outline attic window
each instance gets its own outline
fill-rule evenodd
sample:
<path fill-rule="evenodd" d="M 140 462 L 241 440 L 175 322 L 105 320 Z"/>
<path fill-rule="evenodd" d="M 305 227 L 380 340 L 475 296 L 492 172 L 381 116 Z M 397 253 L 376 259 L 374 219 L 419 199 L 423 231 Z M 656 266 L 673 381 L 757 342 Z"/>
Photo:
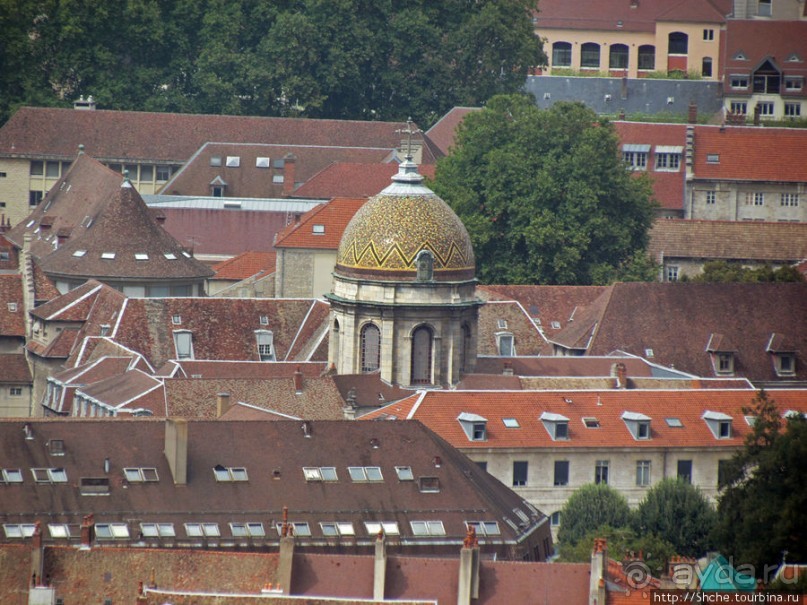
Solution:
<path fill-rule="evenodd" d="M 418 481 L 419 487 L 419 491 L 422 493 L 439 493 L 441 488 L 440 487 L 439 477 L 419 477 Z"/>
<path fill-rule="evenodd" d="M 664 419 L 666 420 L 665 421 L 668 426 L 672 428 L 683 428 L 683 425 L 680 419 L 676 417 L 668 417 Z"/>
<path fill-rule="evenodd" d="M 410 466 L 396 466 L 395 468 L 399 481 L 413 481 L 414 477 L 412 469 Z"/>
<path fill-rule="evenodd" d="M 77 250 L 73 252 L 72 256 L 77 257 L 81 257 L 85 256 L 87 251 L 85 250 Z"/>
<path fill-rule="evenodd" d="M 312 233 L 316 235 L 320 235 L 325 234 L 325 225 L 321 224 L 314 224 L 312 228 Z"/>
<path fill-rule="evenodd" d="M 400 535 L 399 527 L 397 522 L 372 522 L 366 521 L 364 523 L 367 533 L 371 535 L 376 535 L 383 531 L 384 535 Z"/>
<path fill-rule="evenodd" d="M 569 419 L 561 415 L 547 412 L 543 412 L 539 418 L 542 422 L 545 428 L 553 440 L 569 440 L 568 425 Z"/>
<path fill-rule="evenodd" d="M 176 535 L 173 523 L 140 523 L 140 531 L 144 537 L 175 537 Z"/>
<path fill-rule="evenodd" d="M 355 530 L 352 522 L 321 522 L 320 525 L 324 536 L 330 537 L 344 535 L 351 536 L 355 535 Z"/>
<path fill-rule="evenodd" d="M 284 181 L 284 175 L 280 174 L 274 174 L 272 178 L 272 182 L 277 184 L 285 182 Z"/>
<path fill-rule="evenodd" d="M 48 524 L 48 528 L 49 532 L 51 538 L 56 539 L 69 539 L 71 536 L 70 527 L 66 524 Z"/>
<path fill-rule="evenodd" d="M 164 257 L 168 260 L 176 260 L 177 258 L 175 254 L 171 253 L 164 253 Z"/>
<path fill-rule="evenodd" d="M 646 357 L 651 358 L 655 357 L 654 356 L 654 352 L 652 348 L 647 348 L 646 347 L 645 352 Z"/>
<path fill-rule="evenodd" d="M 643 414 L 639 413 L 624 411 L 621 417 L 635 440 L 646 440 L 651 438 L 650 427 L 651 418 Z"/>
<path fill-rule="evenodd" d="M 496 535 L 497 536 L 501 534 L 497 521 L 466 521 L 466 527 L 474 529 L 477 536 L 491 535 L 490 536 Z"/>
<path fill-rule="evenodd" d="M 184 524 L 186 535 L 189 537 L 216 537 L 220 536 L 220 531 L 217 523 L 186 523 Z"/>
<path fill-rule="evenodd" d="M 497 346 L 499 355 L 503 357 L 511 357 L 515 355 L 514 338 L 512 333 L 507 332 L 505 333 L 500 333 L 496 334 Z"/>
<path fill-rule="evenodd" d="M 487 434 L 486 429 L 487 419 L 476 414 L 462 412 L 457 418 L 463 430 L 470 441 L 485 441 L 487 438 Z"/>
<path fill-rule="evenodd" d="M 125 478 L 130 482 L 155 482 L 159 481 L 157 469 L 153 467 L 128 467 L 123 469 Z"/>
<path fill-rule="evenodd" d="M 213 468 L 214 475 L 217 482 L 244 482 L 248 480 L 247 470 L 242 467 L 225 467 L 218 465 Z"/>
<path fill-rule="evenodd" d="M 585 427 L 591 429 L 600 428 L 600 422 L 597 418 L 593 417 L 583 417 L 582 420 Z"/>
<path fill-rule="evenodd" d="M 172 324 L 175 325 L 181 325 L 182 321 L 181 315 L 173 315 L 172 318 Z"/>
<path fill-rule="evenodd" d="M 135 260 L 141 261 L 150 259 L 147 253 L 136 253 L 134 254 Z"/>
<path fill-rule="evenodd" d="M 442 521 L 411 521 L 410 524 L 413 534 L 417 536 L 442 536 L 447 535 Z"/>
<path fill-rule="evenodd" d="M 130 537 L 128 525 L 125 523 L 95 523 L 95 534 L 98 539 L 127 539 Z"/>
<path fill-rule="evenodd" d="M 354 482 L 379 482 L 383 481 L 383 478 L 380 467 L 374 466 L 370 466 L 366 467 L 348 467 L 348 471 L 351 478 Z"/>
<path fill-rule="evenodd" d="M 101 324 L 99 329 L 100 335 L 101 336 L 103 337 L 108 335 L 111 327 L 109 324 Z"/>
<path fill-rule="evenodd" d="M 784 60 L 787 62 L 801 62 L 801 59 L 797 53 L 792 53 Z"/>
<path fill-rule="evenodd" d="M 64 456 L 65 452 L 64 441 L 60 439 L 52 439 L 47 442 L 49 455 L 54 456 Z"/>
<path fill-rule="evenodd" d="M 8 302 L 7 305 L 8 311 L 12 313 L 17 312 L 17 310 L 18 306 L 16 302 Z"/>
<path fill-rule="evenodd" d="M 702 416 L 713 435 L 717 439 L 728 439 L 732 437 L 732 417 L 726 414 L 707 410 Z"/>
<path fill-rule="evenodd" d="M 263 524 L 259 522 L 249 522 L 245 523 L 229 523 L 231 533 L 233 537 L 262 537 L 266 536 Z"/>
<path fill-rule="evenodd" d="M 176 355 L 177 360 L 194 359 L 193 346 L 193 335 L 191 331 L 183 330 L 178 330 L 173 332 Z"/>
<path fill-rule="evenodd" d="M 256 160 L 256 167 L 259 168 L 269 168 L 270 166 L 270 158 L 268 157 L 257 157 Z"/>
<path fill-rule="evenodd" d="M 306 481 L 324 481 L 333 482 L 338 481 L 337 471 L 335 467 L 303 467 L 303 471 Z"/>
<path fill-rule="evenodd" d="M 560 322 L 556 321 L 552 321 L 551 323 L 551 327 L 554 329 L 560 329 L 561 327 L 561 326 Z"/>
<path fill-rule="evenodd" d="M 23 483 L 23 474 L 21 469 L 2 469 L 2 474 L 1 474 L 3 482 L 7 484 L 18 483 Z"/>
<path fill-rule="evenodd" d="M 115 259 L 117 253 L 113 252 L 104 252 L 100 255 L 102 259 L 111 260 Z"/>
<path fill-rule="evenodd" d="M 503 418 L 502 421 L 505 427 L 508 428 L 520 428 L 520 424 L 516 418 Z"/>
<path fill-rule="evenodd" d="M 32 468 L 31 470 L 34 479 L 36 483 L 49 483 L 53 484 L 60 483 L 67 483 L 67 476 L 66 471 L 62 468 Z"/>
<path fill-rule="evenodd" d="M 261 315 L 259 318 L 260 325 L 268 325 L 268 316 L 265 315 Z"/>
<path fill-rule="evenodd" d="M 108 495 L 110 490 L 110 482 L 108 477 L 82 477 L 80 480 L 80 494 L 86 496 Z"/>
<path fill-rule="evenodd" d="M 273 332 L 266 330 L 256 330 L 255 332 L 258 352 L 260 361 L 275 361 L 275 354 L 273 346 Z"/>
<path fill-rule="evenodd" d="M 773 357 L 774 359 L 774 368 L 778 376 L 795 376 L 795 371 L 796 361 L 795 354 L 791 353 L 775 353 Z"/>
<path fill-rule="evenodd" d="M 211 156 L 210 159 L 210 166 L 215 167 L 221 167 L 222 165 L 222 157 L 220 156 Z"/>
<path fill-rule="evenodd" d="M 743 61 L 748 60 L 746 55 L 741 51 L 739 51 L 731 58 L 734 60 Z"/>
<path fill-rule="evenodd" d="M 191 258 L 191 254 L 186 251 L 182 251 L 182 255 L 186 257 L 187 258 Z"/>
<path fill-rule="evenodd" d="M 33 536 L 35 529 L 35 524 L 4 524 L 3 527 L 7 539 L 19 539 L 31 537 Z"/>
<path fill-rule="evenodd" d="M 240 157 L 238 156 L 227 156 L 226 159 L 226 166 L 229 167 L 239 167 L 240 165 Z"/>
<path fill-rule="evenodd" d="M 508 326 L 507 321 L 504 319 L 498 319 L 497 325 L 499 329 L 506 330 Z"/>
<path fill-rule="evenodd" d="M 299 536 L 311 536 L 311 531 L 308 522 L 290 522 L 289 525 L 292 531 L 292 535 Z M 279 535 L 282 535 L 282 523 L 276 523 L 276 529 Z"/>
<path fill-rule="evenodd" d="M 713 154 L 707 154 L 707 163 L 712 164 L 719 164 L 720 158 L 719 154 L 715 153 Z"/>

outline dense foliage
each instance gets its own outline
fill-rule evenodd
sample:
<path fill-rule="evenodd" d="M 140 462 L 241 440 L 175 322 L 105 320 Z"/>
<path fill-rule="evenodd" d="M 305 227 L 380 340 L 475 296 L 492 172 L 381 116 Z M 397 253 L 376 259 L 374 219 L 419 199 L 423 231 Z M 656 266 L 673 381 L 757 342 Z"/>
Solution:
<path fill-rule="evenodd" d="M 769 266 L 754 268 L 748 268 L 736 263 L 730 263 L 726 261 L 709 261 L 704 264 L 703 272 L 688 280 L 696 282 L 719 282 L 723 283 L 730 282 L 786 282 L 805 281 L 804 275 L 792 266 L 785 266 L 775 269 Z"/>
<path fill-rule="evenodd" d="M 477 276 L 483 283 L 600 285 L 616 278 L 646 246 L 654 209 L 649 180 L 644 176 L 631 175 L 622 161 L 614 128 L 582 104 L 560 102 L 545 110 L 539 109 L 531 96 L 515 94 L 493 97 L 481 111 L 469 113 L 458 129 L 456 145 L 451 154 L 438 163 L 433 188 L 449 203 L 466 225 L 473 243 L 477 261 Z"/>
<path fill-rule="evenodd" d="M 788 560 L 796 562 L 807 561 L 807 482 L 807 420 L 801 415 L 792 415 L 786 418 L 765 391 L 759 391 L 751 407 L 743 412 L 756 418 L 744 448 L 733 459 L 730 467 L 723 478 L 723 491 L 719 500 L 717 541 L 723 553 L 738 562 L 755 566 L 758 578 L 764 575 L 766 566 L 776 566 L 786 554 Z"/>
<path fill-rule="evenodd" d="M 0 124 L 20 105 L 68 105 L 80 95 L 93 95 L 100 107 L 109 109 L 256 115 L 297 115 L 333 118 L 403 120 L 410 116 L 425 127 L 455 105 L 479 106 L 494 94 L 520 90 L 530 67 L 546 62 L 539 37 L 534 35 L 531 16 L 536 0 L 414 0 L 406 3 L 389 0 L 129 0 L 102 2 L 87 0 L 0 0 Z"/>
<path fill-rule="evenodd" d="M 628 527 L 630 516 L 630 510 L 625 497 L 612 487 L 603 483 L 596 484 L 592 483 L 584 485 L 575 491 L 568 499 L 561 512 L 561 523 L 557 539 L 562 543 L 576 546 L 592 528 L 598 528 L 605 525 L 615 528 Z"/>
<path fill-rule="evenodd" d="M 691 557 L 702 557 L 711 547 L 710 539 L 716 522 L 716 514 L 712 505 L 698 488 L 677 478 L 667 478 L 655 484 L 648 492 L 634 513 L 633 520 L 634 528 L 639 535 L 658 535 L 673 546 L 676 554 Z"/>

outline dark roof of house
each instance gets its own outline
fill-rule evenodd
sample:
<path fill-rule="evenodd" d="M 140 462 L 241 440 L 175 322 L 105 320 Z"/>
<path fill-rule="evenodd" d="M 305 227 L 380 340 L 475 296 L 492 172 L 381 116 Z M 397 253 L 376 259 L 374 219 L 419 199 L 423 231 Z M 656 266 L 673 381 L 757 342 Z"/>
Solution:
<path fill-rule="evenodd" d="M 307 181 L 333 162 L 356 162 L 379 163 L 387 161 L 396 154 L 395 148 L 359 147 L 346 147 L 336 146 L 340 141 L 336 140 L 326 146 L 257 144 L 253 143 L 206 143 L 193 156 L 162 188 L 163 193 L 182 195 L 210 195 L 212 183 L 218 178 L 225 187 L 224 195 L 228 197 L 247 198 L 268 198 L 281 197 Z M 286 164 L 292 156 L 294 164 L 293 171 Z M 238 158 L 238 166 L 230 166 L 231 158 Z M 212 166 L 212 158 L 218 158 L 219 166 Z M 295 182 L 284 182 L 291 178 Z M 275 177 L 285 177 L 276 181 Z"/>
<path fill-rule="evenodd" d="M 505 333 L 512 334 L 516 354 L 525 356 L 551 353 L 551 347 L 546 341 L 536 325 L 521 304 L 512 300 L 499 301 L 489 300 L 485 305 L 481 306 L 479 311 L 477 343 L 477 355 L 496 356 L 500 355 L 499 344 L 499 333 Z"/>
<path fill-rule="evenodd" d="M 425 133 L 428 140 L 441 151 L 443 155 L 448 155 L 455 142 L 457 130 L 460 124 L 468 113 L 480 110 L 482 108 L 462 107 L 455 107 L 450 110 L 442 117 Z"/>
<path fill-rule="evenodd" d="M 2 368 L 2 374 L 0 381 L 4 384 L 31 384 L 32 377 L 28 363 L 23 353 L 4 353 L 0 355 L 0 368 Z"/>
<path fill-rule="evenodd" d="M 807 298 L 807 283 L 618 283 L 607 288 L 595 302 L 577 316 L 573 324 L 553 337 L 554 341 L 566 347 L 585 350 L 588 355 L 608 355 L 617 350 L 644 357 L 657 364 L 704 377 L 718 376 L 710 354 L 705 350 L 713 334 L 722 334 L 735 345 L 733 376 L 748 378 L 753 382 L 807 379 L 807 316 L 804 312 L 804 302 Z M 768 344 L 774 334 L 782 334 L 795 351 L 795 374 L 788 378 L 778 378 Z M 776 313 L 771 313 L 771 301 L 776 301 Z"/>
<path fill-rule="evenodd" d="M 687 220 L 666 219 L 655 221 L 650 233 L 649 253 L 656 261 L 676 259 L 737 260 L 752 262 L 792 264 L 807 258 L 807 223 Z"/>
<path fill-rule="evenodd" d="M 397 162 L 381 163 L 334 162 L 317 173 L 293 192 L 292 196 L 302 198 L 329 199 L 337 197 L 354 198 L 367 198 L 379 193 L 390 184 L 392 176 L 396 174 L 399 166 Z M 420 164 L 419 169 L 420 174 L 432 178 L 435 170 L 434 164 Z"/>
<path fill-rule="evenodd" d="M 90 111 L 67 109 L 24 107 L 18 110 L 0 130 L 0 156 L 72 159 L 79 145 L 83 145 L 87 153 L 105 161 L 125 161 L 140 160 L 153 162 L 184 163 L 206 142 L 223 141 L 234 143 L 264 143 L 268 144 L 328 146 L 337 140 L 343 147 L 366 147 L 397 148 L 401 142 L 399 131 L 408 126 L 402 122 L 360 121 L 188 114 L 98 110 Z"/>
<path fill-rule="evenodd" d="M 466 536 L 466 520 L 497 521 L 501 534 L 491 541 L 479 536 L 483 553 L 533 540 L 536 531 L 548 533 L 546 517 L 419 422 L 283 421 L 171 421 L 141 418 L 132 420 L 29 419 L 0 421 L 0 453 L 5 468 L 21 469 L 23 481 L 4 491 L 2 523 L 42 523 L 44 543 L 59 542 L 50 534 L 48 524 L 63 523 L 74 527 L 92 509 L 97 537 L 100 523 L 126 523 L 130 538 L 137 542 L 139 522 L 174 523 L 176 538 L 170 541 L 177 547 L 241 544 L 244 540 L 233 535 L 228 523 L 243 522 L 263 523 L 265 535 L 249 540 L 254 547 L 278 545 L 278 527 L 287 508 L 289 522 L 308 523 L 312 536 L 296 530 L 297 546 L 327 546 L 319 522 L 352 521 L 356 534 L 348 539 L 349 545 L 373 546 L 378 531 L 365 528 L 363 522 L 397 522 L 401 538 L 386 532 L 396 545 L 459 548 Z M 438 538 L 415 535 L 408 522 L 420 520 L 443 521 L 446 534 Z M 189 535 L 184 523 L 217 523 L 220 535 L 208 541 Z M 164 452 L 175 448 L 187 454 L 186 484 L 178 470 L 174 473 Z M 303 468 L 334 467 L 338 479 L 334 481 L 307 480 Z M 352 480 L 347 467 L 380 468 L 380 479 L 367 481 Z M 152 480 L 139 480 L 125 474 L 124 469 L 153 469 Z M 396 467 L 409 466 L 413 480 L 397 476 Z M 173 436 L 174 428 L 180 434 L 187 428 L 187 449 Z M 52 469 L 38 483 L 30 469 Z M 246 481 L 238 481 L 227 469 L 243 469 Z M 93 487 L 108 494 L 103 497 L 82 495 Z M 67 482 L 51 481 L 62 471 Z M 148 546 L 161 541 L 143 538 Z M 1 534 L 0 542 L 14 541 Z"/>

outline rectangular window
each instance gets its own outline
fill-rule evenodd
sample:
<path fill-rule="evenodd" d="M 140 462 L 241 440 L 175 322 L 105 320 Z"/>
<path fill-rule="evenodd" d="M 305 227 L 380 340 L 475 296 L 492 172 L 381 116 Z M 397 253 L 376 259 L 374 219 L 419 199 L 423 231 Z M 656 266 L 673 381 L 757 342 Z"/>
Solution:
<path fill-rule="evenodd" d="M 732 75 L 730 78 L 731 88 L 738 89 L 747 89 L 749 85 L 749 80 L 748 76 Z"/>
<path fill-rule="evenodd" d="M 62 468 L 31 468 L 32 474 L 36 483 L 67 483 L 67 476 L 66 471 Z"/>
<path fill-rule="evenodd" d="M 784 107 L 784 116 L 794 118 L 801 116 L 801 103 L 797 102 L 785 102 Z"/>
<path fill-rule="evenodd" d="M 140 523 L 140 529 L 142 536 L 150 538 L 155 537 L 175 537 L 175 531 L 173 523 Z"/>
<path fill-rule="evenodd" d="M 417 536 L 442 536 L 446 535 L 445 529 L 442 521 L 411 521 L 410 524 L 413 534 Z"/>
<path fill-rule="evenodd" d="M 528 479 L 528 461 L 514 461 L 512 471 L 513 475 L 512 484 L 514 486 L 526 486 Z"/>
<path fill-rule="evenodd" d="M 675 171 L 679 170 L 680 164 L 680 154 L 674 153 L 656 153 L 656 164 L 655 166 L 656 170 L 665 171 Z"/>
<path fill-rule="evenodd" d="M 44 162 L 40 160 L 32 160 L 30 163 L 30 167 L 29 174 L 32 176 L 40 176 L 44 175 Z"/>
<path fill-rule="evenodd" d="M 95 523 L 95 534 L 98 539 L 129 539 L 129 529 L 127 524 L 123 523 Z"/>
<path fill-rule="evenodd" d="M 599 68 L 600 64 L 600 46 L 595 43 L 584 43 L 581 48 L 581 68 Z"/>
<path fill-rule="evenodd" d="M 248 477 L 246 469 L 242 467 L 225 467 L 218 465 L 213 468 L 215 479 L 219 482 L 243 482 L 248 480 Z"/>
<path fill-rule="evenodd" d="M 554 486 L 566 486 L 569 482 L 569 461 L 564 461 L 556 460 L 554 463 Z"/>
<path fill-rule="evenodd" d="M 726 485 L 729 476 L 728 473 L 730 465 L 731 460 L 718 460 L 718 488 Z"/>
<path fill-rule="evenodd" d="M 352 522 L 321 522 L 320 524 L 323 535 L 331 537 L 336 536 L 351 536 L 355 535 L 355 530 Z"/>
<path fill-rule="evenodd" d="M 608 483 L 609 460 L 597 460 L 595 466 L 595 483 L 609 484 Z"/>
<path fill-rule="evenodd" d="M 9 391 L 9 395 L 12 397 L 18 397 L 22 396 L 23 392 L 23 391 L 22 387 L 10 387 Z"/>
<path fill-rule="evenodd" d="M 174 335 L 176 354 L 178 360 L 189 359 L 193 359 L 192 332 L 188 331 L 175 331 Z"/>
<path fill-rule="evenodd" d="M 397 476 L 400 481 L 414 481 L 414 476 L 411 467 L 407 466 L 396 466 L 395 468 Z"/>
<path fill-rule="evenodd" d="M 377 482 L 384 481 L 380 467 L 348 467 L 348 471 L 351 478 L 354 482 Z"/>
<path fill-rule="evenodd" d="M 713 41 L 714 39 L 714 29 L 703 29 L 703 40 L 706 41 Z"/>
<path fill-rule="evenodd" d="M 651 460 L 639 460 L 636 464 L 636 485 L 643 487 L 650 485 L 650 478 Z"/>
<path fill-rule="evenodd" d="M 677 477 L 683 481 L 688 483 L 692 483 L 692 460 L 678 460 L 677 465 Z"/>
<path fill-rule="evenodd" d="M 304 467 L 303 470 L 306 481 L 337 481 L 338 479 L 337 473 L 335 467 Z"/>
<path fill-rule="evenodd" d="M 6 538 L 13 539 L 20 539 L 33 536 L 36 526 L 33 524 L 4 524 L 3 526 Z"/>
<path fill-rule="evenodd" d="M 265 537 L 265 531 L 262 523 L 258 522 L 253 522 L 251 523 L 231 523 L 229 524 L 232 536 L 235 537 Z"/>
<path fill-rule="evenodd" d="M 372 522 L 366 521 L 364 523 L 367 533 L 372 536 L 377 536 L 382 530 L 385 535 L 399 535 L 400 533 L 397 522 Z"/>
<path fill-rule="evenodd" d="M 706 199 L 705 201 L 707 205 L 714 205 L 716 202 L 716 192 L 712 191 L 708 191 L 707 193 L 706 191 Z"/>
<path fill-rule="evenodd" d="M 747 102 L 743 101 L 741 102 L 735 101 L 730 102 L 730 113 L 738 115 L 747 115 Z"/>
<path fill-rule="evenodd" d="M 758 16 L 768 17 L 772 17 L 772 0 L 758 0 Z"/>
<path fill-rule="evenodd" d="M 512 334 L 500 334 L 497 335 L 499 351 L 499 355 L 505 357 L 510 357 L 515 355 L 514 346 L 514 339 Z"/>
<path fill-rule="evenodd" d="M 764 206 L 764 192 L 750 192 L 746 193 L 745 200 L 745 204 L 749 206 L 751 205 L 756 206 Z"/>
<path fill-rule="evenodd" d="M 2 469 L 1 477 L 4 483 L 8 484 L 17 483 L 23 483 L 23 474 L 21 469 Z"/>
<path fill-rule="evenodd" d="M 623 160 L 634 169 L 641 170 L 645 170 L 647 165 L 647 152 L 637 152 L 629 151 L 627 152 L 623 152 Z"/>
<path fill-rule="evenodd" d="M 46 172 L 45 176 L 49 178 L 58 178 L 60 174 L 60 165 L 58 161 L 46 161 Z"/>
<path fill-rule="evenodd" d="M 466 528 L 473 528 L 477 536 L 494 535 L 500 535 L 500 529 L 497 521 L 466 521 Z"/>
<path fill-rule="evenodd" d="M 216 537 L 220 536 L 220 531 L 217 523 L 185 523 L 184 525 L 187 537 Z"/>
<path fill-rule="evenodd" d="M 146 164 L 140 166 L 140 182 L 153 182 L 154 178 L 154 166 Z"/>
<path fill-rule="evenodd" d="M 757 105 L 760 111 L 760 116 L 774 116 L 774 102 L 759 102 Z"/>
<path fill-rule="evenodd" d="M 275 356 L 273 346 L 273 332 L 265 330 L 259 330 L 255 332 L 259 357 L 261 361 L 275 361 Z"/>
<path fill-rule="evenodd" d="M 552 63 L 553 67 L 571 67 L 572 57 L 571 43 L 560 43 L 554 43 L 552 51 Z"/>
<path fill-rule="evenodd" d="M 679 266 L 668 266 L 666 269 L 666 281 L 670 282 L 674 282 L 678 281 L 679 277 Z"/>
<path fill-rule="evenodd" d="M 166 165 L 158 165 L 156 168 L 156 181 L 166 181 L 170 179 L 171 173 L 171 167 Z"/>
<path fill-rule="evenodd" d="M 35 206 L 43 199 L 44 195 L 44 191 L 40 191 L 30 190 L 29 193 L 29 206 Z"/>

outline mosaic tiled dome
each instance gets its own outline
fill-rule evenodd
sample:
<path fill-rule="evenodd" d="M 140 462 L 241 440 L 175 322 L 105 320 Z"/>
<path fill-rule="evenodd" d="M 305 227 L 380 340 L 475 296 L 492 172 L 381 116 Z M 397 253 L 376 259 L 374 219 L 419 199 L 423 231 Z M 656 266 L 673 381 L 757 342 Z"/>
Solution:
<path fill-rule="evenodd" d="M 391 185 L 367 201 L 346 227 L 337 252 L 336 271 L 341 275 L 374 279 L 415 280 L 417 272 L 416 259 L 421 250 L 428 250 L 433 256 L 433 280 L 446 281 L 473 279 L 475 272 L 475 261 L 470 238 L 462 222 L 448 205 L 422 183 L 423 177 L 417 173 L 417 167 L 410 161 L 405 161 L 401 166 Z"/>

